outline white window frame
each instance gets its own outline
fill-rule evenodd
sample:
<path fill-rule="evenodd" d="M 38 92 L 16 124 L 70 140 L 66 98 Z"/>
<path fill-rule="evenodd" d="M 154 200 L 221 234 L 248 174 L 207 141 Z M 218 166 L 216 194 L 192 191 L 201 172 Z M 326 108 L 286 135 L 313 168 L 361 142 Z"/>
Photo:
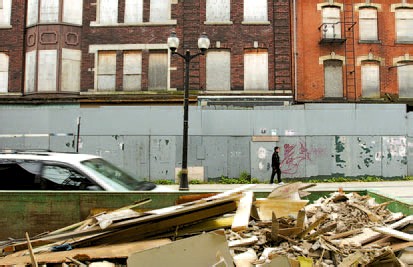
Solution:
<path fill-rule="evenodd" d="M 343 62 L 342 60 L 334 59 L 328 59 L 323 62 L 324 68 L 324 97 L 327 98 L 342 98 L 344 97 L 344 93 L 343 72 Z M 330 62 L 334 63 L 332 62 L 340 63 L 341 69 L 340 67 L 339 72 L 337 75 L 334 71 L 330 73 L 328 67 L 329 65 L 326 64 Z M 336 87 L 333 91 L 332 86 L 326 82 L 332 77 L 334 77 L 330 80 L 335 80 L 338 82 Z M 329 79 L 327 79 L 327 76 L 329 76 Z"/>
<path fill-rule="evenodd" d="M 207 52 L 206 61 L 206 89 L 209 91 L 227 91 L 231 90 L 231 54 L 229 50 L 211 50 Z"/>
<path fill-rule="evenodd" d="M 31 93 L 35 92 L 36 86 L 36 82 L 37 78 L 36 74 L 37 58 L 37 51 L 35 50 L 31 50 L 33 51 L 26 52 L 25 59 L 25 85 L 24 85 L 26 94 L 27 93 Z"/>
<path fill-rule="evenodd" d="M 57 66 L 58 50 L 38 50 L 38 58 L 37 79 L 37 92 L 57 92 Z"/>
<path fill-rule="evenodd" d="M 267 24 L 269 23 L 268 18 L 268 1 L 266 0 L 242 0 L 244 1 L 243 14 L 243 24 L 255 23 L 256 24 Z"/>
<path fill-rule="evenodd" d="M 9 69 L 9 57 L 8 55 L 4 53 L 0 53 L 0 93 L 7 93 L 8 91 L 8 87 Z"/>
<path fill-rule="evenodd" d="M 81 51 L 79 50 L 62 48 L 61 77 L 60 84 L 60 90 L 64 92 L 80 92 L 81 68 Z"/>
<path fill-rule="evenodd" d="M 359 39 L 362 41 L 377 41 L 378 39 L 378 11 L 376 7 L 364 7 L 359 9 Z"/>
<path fill-rule="evenodd" d="M 127 24 L 132 24 L 143 23 L 143 0 L 125 0 L 125 6 L 124 23 Z"/>
<path fill-rule="evenodd" d="M 399 91 L 399 97 L 402 98 L 413 98 L 413 75 L 411 75 L 413 72 L 413 61 L 410 61 L 406 62 L 399 62 L 397 66 L 398 83 Z"/>
<path fill-rule="evenodd" d="M 269 73 L 268 55 L 268 51 L 255 51 L 257 52 L 249 51 L 244 52 L 244 91 L 267 91 L 269 87 L 268 73 Z"/>
<path fill-rule="evenodd" d="M 361 68 L 361 77 L 362 97 L 365 98 L 379 98 L 380 96 L 380 62 L 376 61 L 362 61 Z"/>
<path fill-rule="evenodd" d="M 413 43 L 413 31 L 411 30 L 413 26 L 413 8 L 398 8 L 395 10 L 396 28 L 396 38 L 397 42 L 404 42 Z"/>
<path fill-rule="evenodd" d="M 2 6 L 0 9 L 0 28 L 10 28 L 12 27 L 11 22 L 12 2 L 12 0 L 2 0 Z"/>
<path fill-rule="evenodd" d="M 206 0 L 206 24 L 216 24 L 227 23 L 231 23 L 231 1 L 229 0 Z"/>
<path fill-rule="evenodd" d="M 36 24 L 38 23 L 39 15 L 39 1 L 41 0 L 28 0 L 27 3 L 27 22 L 26 20 L 27 26 L 31 26 Z"/>
<path fill-rule="evenodd" d="M 341 31 L 341 8 L 338 6 L 326 6 L 322 8 L 322 15 L 323 27 L 322 29 L 323 33 L 323 37 L 326 39 L 341 39 L 342 34 Z"/>

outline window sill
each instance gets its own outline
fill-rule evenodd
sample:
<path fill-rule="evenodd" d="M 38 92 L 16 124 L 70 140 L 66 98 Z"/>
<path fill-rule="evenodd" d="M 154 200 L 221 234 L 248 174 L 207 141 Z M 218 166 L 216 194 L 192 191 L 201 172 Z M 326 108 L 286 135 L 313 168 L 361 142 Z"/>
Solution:
<path fill-rule="evenodd" d="M 245 25 L 269 25 L 272 23 L 269 21 L 242 21 L 242 23 L 240 24 Z"/>
<path fill-rule="evenodd" d="M 413 44 L 413 40 L 408 40 L 410 41 L 395 41 L 395 44 Z"/>
<path fill-rule="evenodd" d="M 359 40 L 359 44 L 380 44 L 383 43 L 379 40 Z"/>
<path fill-rule="evenodd" d="M 207 25 L 233 25 L 233 22 L 231 21 L 218 22 L 212 21 L 205 21 L 204 24 Z"/>
<path fill-rule="evenodd" d="M 92 22 L 90 23 L 90 27 L 121 27 L 140 26 L 156 26 L 171 25 L 175 25 L 177 24 L 177 20 L 169 20 L 171 21 L 157 22 L 144 22 L 128 23 L 124 23 L 106 24 L 101 24 L 97 22 Z"/>
<path fill-rule="evenodd" d="M 0 30 L 3 29 L 12 29 L 12 25 L 6 24 L 0 24 Z"/>

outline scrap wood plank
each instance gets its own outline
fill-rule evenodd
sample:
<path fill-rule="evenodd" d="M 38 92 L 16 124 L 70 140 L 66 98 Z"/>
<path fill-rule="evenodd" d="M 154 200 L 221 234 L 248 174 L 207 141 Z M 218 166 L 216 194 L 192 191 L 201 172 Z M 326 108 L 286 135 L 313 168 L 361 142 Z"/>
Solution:
<path fill-rule="evenodd" d="M 329 214 L 324 214 L 314 222 L 308 226 L 305 230 L 298 234 L 298 238 L 302 238 L 306 236 L 309 232 L 317 227 L 327 219 L 328 215 Z"/>
<path fill-rule="evenodd" d="M 329 236 L 325 236 L 325 239 L 330 240 L 338 239 L 346 237 L 351 236 L 362 233 L 363 230 L 361 229 L 353 229 L 348 231 L 336 234 Z"/>
<path fill-rule="evenodd" d="M 171 239 L 161 239 L 141 241 L 137 242 L 103 246 L 82 248 L 76 248 L 70 251 L 52 252 L 48 252 L 36 255 L 36 258 L 39 263 L 64 263 L 68 257 L 76 259 L 80 261 L 118 258 L 127 258 L 131 253 L 144 250 L 158 247 L 172 242 Z M 15 253 L 0 259 L 0 266 L 9 265 L 26 265 L 31 263 L 30 256 L 20 256 L 19 253 Z"/>
<path fill-rule="evenodd" d="M 306 213 L 304 209 L 300 209 L 302 210 L 299 210 L 297 217 L 296 223 L 296 227 L 303 229 L 304 229 L 305 220 L 306 216 Z"/>
<path fill-rule="evenodd" d="M 273 211 L 272 215 L 272 219 L 271 232 L 271 240 L 275 242 L 278 240 L 279 228 L 280 228 L 279 223 L 277 220 L 275 213 Z"/>
<path fill-rule="evenodd" d="M 252 236 L 252 237 L 240 239 L 236 240 L 228 241 L 228 245 L 230 248 L 234 247 L 249 246 L 254 244 L 258 242 L 258 237 L 256 236 Z"/>
<path fill-rule="evenodd" d="M 78 237 L 95 235 L 98 234 L 105 234 L 109 233 L 118 229 L 122 229 L 130 227 L 141 224 L 147 223 L 156 220 L 160 220 L 172 217 L 183 215 L 189 213 L 194 212 L 211 207 L 218 206 L 227 203 L 232 203 L 231 206 L 233 205 L 233 211 L 236 209 L 235 202 L 239 198 L 238 194 L 233 196 L 228 196 L 221 199 L 214 199 L 213 201 L 203 202 L 197 202 L 191 205 L 182 206 L 182 205 L 172 207 L 178 207 L 174 209 L 159 209 L 163 211 L 158 213 L 152 214 L 147 214 L 144 216 L 124 221 L 114 223 L 107 228 L 103 230 L 98 227 L 77 232 L 73 232 L 54 235 L 47 235 L 42 237 L 37 240 L 41 241 L 46 241 L 53 242 L 61 240 L 65 240 Z"/>
<path fill-rule="evenodd" d="M 296 183 L 285 184 L 277 187 L 266 197 L 270 199 L 275 199 L 279 198 L 284 199 L 289 199 L 294 198 L 298 195 L 298 191 L 304 186 L 302 182 L 294 182 Z"/>
<path fill-rule="evenodd" d="M 321 235 L 334 229 L 336 229 L 337 223 L 335 222 L 331 222 L 325 226 L 320 228 L 320 229 L 313 233 L 309 235 L 303 237 L 304 239 L 309 240 L 313 239 Z"/>
<path fill-rule="evenodd" d="M 390 245 L 390 247 L 393 252 L 397 252 L 404 249 L 408 247 L 413 247 L 413 242 L 403 242 L 399 243 L 395 243 Z"/>
<path fill-rule="evenodd" d="M 278 199 L 258 198 L 254 203 L 258 210 L 259 215 L 261 220 L 272 220 L 272 212 L 274 212 L 278 218 L 283 217 L 296 216 L 299 210 L 300 210 L 310 201 L 306 200 L 298 200 L 282 199 Z"/>
<path fill-rule="evenodd" d="M 195 210 L 189 213 L 180 214 L 179 216 L 175 216 L 147 221 L 143 223 L 125 228 L 119 229 L 89 238 L 80 242 L 76 242 L 71 245 L 75 247 L 87 245 L 97 245 L 109 243 L 126 242 L 138 241 L 149 237 L 153 237 L 162 233 L 169 232 L 177 227 L 181 227 L 198 221 L 231 212 L 235 210 L 236 206 L 235 202 L 228 202 L 220 205 L 209 206 L 207 208 Z"/>
<path fill-rule="evenodd" d="M 251 190 L 246 192 L 245 191 L 243 196 L 240 200 L 238 206 L 231 228 L 231 230 L 237 232 L 242 231 L 247 229 L 250 219 L 251 209 L 254 196 L 254 194 Z"/>
<path fill-rule="evenodd" d="M 387 227 L 374 227 L 373 230 L 380 233 L 385 234 L 389 236 L 395 237 L 409 242 L 413 242 L 413 234 L 410 234 L 406 233 Z"/>
<path fill-rule="evenodd" d="M 375 214 L 370 211 L 365 207 L 362 206 L 355 203 L 348 202 L 348 205 L 352 207 L 356 208 L 365 213 L 366 213 L 369 218 L 372 222 L 377 222 L 382 220 L 382 218 L 376 214 Z"/>

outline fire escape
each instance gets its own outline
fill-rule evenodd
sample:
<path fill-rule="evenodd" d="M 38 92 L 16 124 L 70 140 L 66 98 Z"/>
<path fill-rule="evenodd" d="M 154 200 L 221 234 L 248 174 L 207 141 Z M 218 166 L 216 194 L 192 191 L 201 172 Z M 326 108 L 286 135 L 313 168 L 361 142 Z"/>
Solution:
<path fill-rule="evenodd" d="M 355 101 L 357 98 L 356 67 L 355 50 L 355 43 L 354 28 L 355 24 L 353 0 L 344 0 L 343 15 L 340 20 L 322 24 L 319 28 L 320 29 L 322 36 L 319 44 L 344 45 L 345 63 L 344 69 L 345 73 L 345 88 L 347 100 L 351 99 Z"/>

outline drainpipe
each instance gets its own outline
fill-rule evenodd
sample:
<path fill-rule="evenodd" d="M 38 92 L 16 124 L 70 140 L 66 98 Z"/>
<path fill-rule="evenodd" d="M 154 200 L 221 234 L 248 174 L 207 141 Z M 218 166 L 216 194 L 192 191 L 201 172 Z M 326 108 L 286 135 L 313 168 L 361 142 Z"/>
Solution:
<path fill-rule="evenodd" d="M 296 102 L 298 94 L 297 93 L 298 82 L 297 79 L 298 74 L 297 73 L 297 24 L 296 19 L 297 21 L 296 6 L 296 0 L 293 0 L 293 43 L 293 47 L 294 67 L 294 98 L 293 102 Z"/>

